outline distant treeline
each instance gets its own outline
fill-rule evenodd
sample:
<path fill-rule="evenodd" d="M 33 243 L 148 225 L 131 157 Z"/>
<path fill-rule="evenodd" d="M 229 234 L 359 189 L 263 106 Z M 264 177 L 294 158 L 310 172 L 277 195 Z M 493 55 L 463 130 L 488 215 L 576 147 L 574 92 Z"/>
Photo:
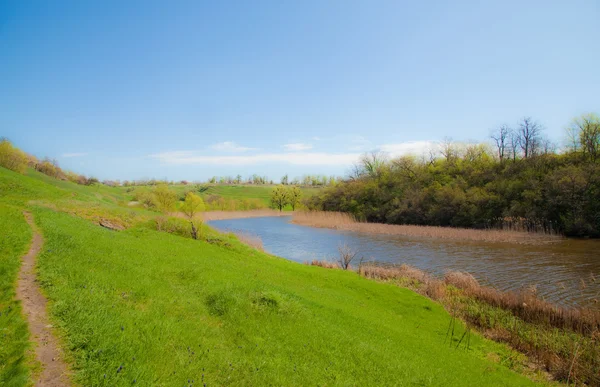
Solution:
<path fill-rule="evenodd" d="M 596 115 L 590 114 L 573 120 L 568 130 L 568 146 L 558 153 L 552 143 L 544 138 L 542 125 L 526 117 L 514 129 L 504 125 L 492 133 L 493 145 L 476 144 L 464 145 L 447 140 L 427 156 L 419 157 L 406 156 L 390 160 L 381 154 L 375 153 L 364 156 L 348 179 L 306 200 L 305 206 L 312 209 L 348 212 L 363 220 L 383 223 L 485 228 L 518 227 L 527 230 L 560 232 L 568 236 L 600 237 L 600 121 Z"/>
<path fill-rule="evenodd" d="M 166 179 L 145 179 L 117 181 L 112 182 L 117 185 L 128 186 L 150 186 L 162 184 L 173 185 L 203 184 L 205 183 L 217 185 L 273 185 L 277 183 L 267 176 L 262 176 L 254 174 L 245 178 L 238 174 L 237 176 L 214 176 L 205 181 L 196 180 L 192 182 L 187 180 L 175 181 L 170 181 Z M 285 185 L 321 187 L 328 186 L 332 186 L 343 180 L 341 177 L 316 174 L 314 175 L 305 175 L 291 179 L 286 174 L 281 178 L 279 183 Z"/>

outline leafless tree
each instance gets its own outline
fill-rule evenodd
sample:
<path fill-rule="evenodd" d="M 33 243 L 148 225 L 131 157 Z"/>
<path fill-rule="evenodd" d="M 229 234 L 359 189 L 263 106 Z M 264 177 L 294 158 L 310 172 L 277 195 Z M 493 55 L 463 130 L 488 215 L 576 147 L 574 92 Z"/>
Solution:
<path fill-rule="evenodd" d="M 507 125 L 503 125 L 499 127 L 499 128 L 492 132 L 491 137 L 493 139 L 496 146 L 498 155 L 500 162 L 503 162 L 507 153 L 507 151 L 510 146 L 510 140 L 512 129 Z"/>
<path fill-rule="evenodd" d="M 520 144 L 519 136 L 515 131 L 511 131 L 509 134 L 509 144 L 511 155 L 513 161 L 516 161 Z"/>
<path fill-rule="evenodd" d="M 541 139 L 541 134 L 543 127 L 537 121 L 533 121 L 531 117 L 524 117 L 519 124 L 518 135 L 519 141 L 519 145 L 523 153 L 524 158 L 528 158 L 534 156 L 538 153 L 540 145 Z"/>
<path fill-rule="evenodd" d="M 457 158 L 458 156 L 458 150 L 455 144 L 452 139 L 453 138 L 447 137 L 446 136 L 440 144 L 440 151 L 443 157 L 445 158 L 447 162 L 451 162 Z"/>
<path fill-rule="evenodd" d="M 546 137 L 542 137 L 540 141 L 540 145 L 541 153 L 544 154 L 548 154 L 552 153 L 556 150 L 556 146 L 554 142 L 553 143 L 550 139 Z"/>
<path fill-rule="evenodd" d="M 339 256 L 338 262 L 343 270 L 349 270 L 351 262 L 355 259 L 358 253 L 357 251 L 346 244 L 338 246 Z"/>

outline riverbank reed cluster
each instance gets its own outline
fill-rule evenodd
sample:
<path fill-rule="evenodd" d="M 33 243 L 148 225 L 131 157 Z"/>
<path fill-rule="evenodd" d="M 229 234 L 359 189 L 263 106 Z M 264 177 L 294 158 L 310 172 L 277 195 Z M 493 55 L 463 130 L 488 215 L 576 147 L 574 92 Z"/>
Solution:
<path fill-rule="evenodd" d="M 556 306 L 538 298 L 534 286 L 515 292 L 504 292 L 480 285 L 476 278 L 467 272 L 450 271 L 440 278 L 407 264 L 386 266 L 369 262 L 359 266 L 357 271 L 360 276 L 374 280 L 393 283 L 399 286 L 409 288 L 442 304 L 451 313 L 452 318 L 461 317 L 469 327 L 476 328 L 487 337 L 508 344 L 529 356 L 538 368 L 547 372 L 559 381 L 584 385 L 600 385 L 600 311 L 582 308 L 572 309 Z M 314 260 L 308 264 L 329 268 L 340 268 L 339 264 Z"/>
<path fill-rule="evenodd" d="M 554 234 L 548 234 L 541 232 L 532 232 L 516 231 L 512 229 L 503 230 L 493 229 L 472 229 L 449 227 L 409 225 L 396 225 L 364 222 L 347 213 L 323 211 L 303 211 L 294 213 L 292 222 L 301 225 L 322 228 L 327 228 L 352 231 L 364 233 L 418 237 L 449 239 L 463 241 L 506 242 L 524 244 L 531 244 L 548 243 L 560 239 Z"/>

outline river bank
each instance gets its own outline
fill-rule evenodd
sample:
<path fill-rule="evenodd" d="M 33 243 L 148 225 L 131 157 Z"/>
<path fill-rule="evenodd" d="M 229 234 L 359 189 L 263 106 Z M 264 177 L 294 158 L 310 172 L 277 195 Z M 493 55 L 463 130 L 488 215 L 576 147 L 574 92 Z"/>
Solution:
<path fill-rule="evenodd" d="M 291 222 L 300 225 L 321 228 L 326 228 L 371 234 L 394 235 L 412 237 L 421 237 L 447 239 L 458 241 L 477 241 L 524 244 L 545 244 L 559 241 L 564 239 L 557 235 L 551 235 L 539 233 L 531 233 L 518 231 L 498 230 L 489 229 L 485 230 L 459 228 L 428 226 L 406 225 L 396 225 L 361 222 L 357 221 L 350 214 L 335 212 L 309 211 L 311 212 L 295 212 Z"/>

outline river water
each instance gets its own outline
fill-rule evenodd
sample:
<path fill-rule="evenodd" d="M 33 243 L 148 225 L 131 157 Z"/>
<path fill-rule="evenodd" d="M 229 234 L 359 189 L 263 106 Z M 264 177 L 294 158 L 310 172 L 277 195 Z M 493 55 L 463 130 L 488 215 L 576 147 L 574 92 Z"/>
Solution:
<path fill-rule="evenodd" d="M 600 240 L 576 240 L 570 239 L 546 245 L 523 245 L 502 243 L 452 241 L 437 239 L 367 234 L 302 226 L 290 223 L 292 217 L 262 217 L 212 221 L 208 223 L 221 231 L 241 232 L 261 237 L 266 252 L 301 263 L 312 259 L 335 260 L 338 254 L 338 246 L 346 244 L 358 251 L 358 255 L 368 260 L 394 264 L 405 263 L 441 276 L 448 270 L 470 271 L 482 284 L 504 291 L 521 289 L 529 286 L 536 286 L 539 297 L 554 303 L 570 307 L 584 306 L 600 309 Z"/>

